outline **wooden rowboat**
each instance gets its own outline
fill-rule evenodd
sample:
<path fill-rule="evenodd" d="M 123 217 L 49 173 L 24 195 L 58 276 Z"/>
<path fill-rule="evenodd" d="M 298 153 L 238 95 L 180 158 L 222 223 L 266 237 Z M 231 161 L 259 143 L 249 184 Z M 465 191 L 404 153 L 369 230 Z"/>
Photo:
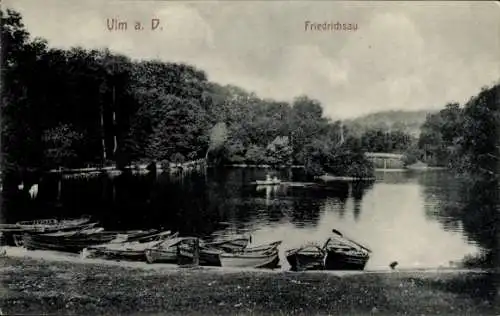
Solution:
<path fill-rule="evenodd" d="M 350 239 L 343 236 L 340 232 L 333 230 L 334 235 L 327 240 L 323 248 L 326 252 L 325 265 L 325 269 L 332 270 L 363 270 L 370 257 L 371 250 Z"/>
<path fill-rule="evenodd" d="M 96 222 L 94 223 L 87 223 L 70 228 L 66 228 L 61 230 L 59 230 L 52 232 L 28 231 L 23 233 L 15 232 L 17 233 L 10 233 L 15 245 L 20 247 L 24 245 L 24 235 L 30 234 L 31 235 L 43 235 L 56 237 L 60 237 L 71 236 L 77 234 L 90 234 L 103 231 L 104 229 L 101 227 L 94 227 L 99 224 Z"/>
<path fill-rule="evenodd" d="M 102 232 L 104 231 L 104 228 L 100 227 L 94 227 L 99 223 L 92 223 L 90 224 L 86 224 L 74 230 L 63 231 L 59 231 L 51 233 L 47 233 L 39 234 L 40 235 L 51 237 L 68 237 L 78 235 L 89 235 Z"/>
<path fill-rule="evenodd" d="M 79 231 L 91 228 L 97 225 L 98 222 L 90 223 L 90 218 L 84 217 L 85 218 L 61 220 L 40 220 L 19 222 L 10 226 L 10 228 L 2 229 L 6 237 L 6 243 L 9 244 L 19 246 L 23 246 L 23 234 L 39 234 L 61 232 Z"/>
<path fill-rule="evenodd" d="M 223 251 L 219 249 L 207 247 L 202 243 L 200 243 L 199 248 L 199 256 L 198 261 L 199 265 L 206 266 L 216 266 L 221 267 L 220 256 L 223 252 Z M 195 251 L 192 243 L 180 243 L 179 246 L 179 251 L 177 255 L 180 256 L 180 261 L 190 262 L 194 262 L 194 255 Z"/>
<path fill-rule="evenodd" d="M 111 258 L 131 260 L 138 260 L 142 261 L 146 260 L 145 253 L 145 249 L 153 248 L 157 245 L 164 242 L 169 239 L 177 237 L 178 233 L 173 234 L 169 231 L 164 231 L 166 232 L 152 234 L 149 236 L 144 235 L 140 237 L 134 236 L 123 242 L 113 242 L 106 244 L 102 244 L 88 247 L 82 250 L 82 257 L 97 257 L 99 256 Z"/>
<path fill-rule="evenodd" d="M 279 185 L 281 182 L 281 180 L 275 179 L 271 180 L 256 180 L 256 184 L 259 186 L 272 186 Z"/>
<path fill-rule="evenodd" d="M 291 267 L 292 271 L 316 270 L 320 270 L 324 269 L 324 261 L 326 253 L 319 245 L 315 244 L 309 244 L 298 248 L 291 249 L 286 251 L 286 258 Z"/>
<path fill-rule="evenodd" d="M 277 248 L 276 250 L 265 252 L 258 252 L 226 253 L 220 254 L 220 259 L 222 267 L 241 268 L 276 268 L 279 262 L 279 254 Z"/>
<path fill-rule="evenodd" d="M 53 232 L 63 230 L 72 229 L 79 226 L 86 224 L 90 222 L 90 217 L 83 217 L 76 219 L 65 219 L 61 220 L 53 219 L 42 219 L 30 221 L 21 221 L 14 224 L 0 224 L 0 231 L 7 232 L 16 232 L 20 233 L 29 232 Z"/>
<path fill-rule="evenodd" d="M 363 270 L 366 264 L 369 259 L 371 250 L 350 239 L 344 237 L 341 233 L 336 230 L 331 230 L 334 234 L 321 246 L 315 243 L 298 248 L 286 251 L 286 258 L 290 265 L 292 270 L 338 270 Z"/>
<path fill-rule="evenodd" d="M 198 264 L 205 266 L 221 266 L 219 255 L 224 252 L 223 250 L 211 247 L 202 241 L 194 237 L 184 237 L 180 238 L 176 238 L 168 240 L 145 251 L 146 259 L 148 263 L 175 263 L 186 262 L 190 263 L 194 261 L 195 251 L 194 245 L 198 240 L 199 244 L 199 251 Z"/>
<path fill-rule="evenodd" d="M 153 247 L 144 250 L 147 263 L 177 263 L 179 250 L 178 248 L 179 244 L 192 241 L 194 239 L 190 237 L 176 237 L 164 241 L 164 242 L 157 244 Z"/>
<path fill-rule="evenodd" d="M 78 233 L 60 236 L 61 235 L 52 236 L 49 234 L 24 234 L 23 239 L 25 247 L 29 250 L 39 249 L 40 250 L 55 250 L 67 252 L 78 253 L 85 248 L 96 245 L 109 243 L 119 237 L 117 233 L 109 233 L 104 231 L 96 232 L 80 231 Z"/>

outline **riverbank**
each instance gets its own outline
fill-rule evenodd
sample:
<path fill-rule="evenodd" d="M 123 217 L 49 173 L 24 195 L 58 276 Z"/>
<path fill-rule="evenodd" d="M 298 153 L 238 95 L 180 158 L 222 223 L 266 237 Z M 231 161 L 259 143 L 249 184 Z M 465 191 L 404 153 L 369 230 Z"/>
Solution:
<path fill-rule="evenodd" d="M 415 315 L 495 315 L 495 302 L 498 298 L 498 286 L 493 283 L 499 273 L 451 270 L 442 271 L 372 272 L 368 273 L 352 272 L 311 272 L 303 273 L 238 270 L 225 270 L 210 268 L 182 268 L 171 265 L 150 265 L 138 263 L 110 263 L 96 262 L 92 264 L 70 260 L 56 260 L 31 257 L 8 256 L 0 258 L 1 284 L 0 307 L 4 314 L 31 314 L 56 313 L 89 315 L 138 313 L 232 315 L 250 314 L 257 315 L 267 314 L 286 315 L 294 314 L 313 315 L 317 314 L 362 315 L 371 314 L 392 315 L 396 314 Z"/>

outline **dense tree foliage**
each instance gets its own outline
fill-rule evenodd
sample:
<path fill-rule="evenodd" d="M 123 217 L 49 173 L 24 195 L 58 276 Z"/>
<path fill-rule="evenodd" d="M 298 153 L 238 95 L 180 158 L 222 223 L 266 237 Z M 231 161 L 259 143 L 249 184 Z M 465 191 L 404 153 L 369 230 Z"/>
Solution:
<path fill-rule="evenodd" d="M 40 39 L 31 39 L 17 11 L 2 11 L 2 54 L 4 58 L 4 84 L 2 88 L 2 147 L 5 159 L 4 166 L 15 171 L 110 164 L 121 166 L 136 162 L 163 161 L 179 162 L 205 157 L 214 163 L 239 163 L 281 165 L 304 164 L 312 158 L 307 156 L 316 143 L 323 142 L 340 158 L 344 151 L 352 151 L 346 146 L 332 147 L 341 140 L 339 122 L 333 123 L 323 116 L 323 109 L 319 102 L 304 96 L 297 97 L 292 104 L 263 99 L 236 86 L 223 86 L 209 81 L 204 72 L 189 65 L 156 61 L 135 61 L 107 50 L 89 50 L 77 47 L 67 50 L 49 48 L 46 42 Z"/>
<path fill-rule="evenodd" d="M 449 104 L 440 112 L 428 116 L 422 127 L 422 131 L 418 143 L 417 155 L 425 162 L 433 165 L 449 167 L 459 172 L 473 173 L 477 175 L 498 175 L 500 156 L 499 152 L 500 144 L 500 83 L 492 87 L 483 89 L 478 95 L 473 97 L 462 107 L 458 104 Z"/>
<path fill-rule="evenodd" d="M 468 157 L 471 161 L 460 160 L 460 164 L 472 166 L 474 161 L 486 166 L 489 162 L 480 153 L 486 151 L 491 134 L 483 134 L 483 139 L 462 132 L 464 124 L 474 124 L 486 116 L 482 107 L 472 104 L 490 102 L 486 94 L 463 110 L 456 105 L 451 105 L 439 113 L 430 115 L 424 125 L 419 142 L 404 124 L 379 125 L 362 129 L 354 128 L 351 123 L 332 122 L 323 115 L 323 108 L 319 102 L 306 96 L 299 96 L 290 103 L 264 99 L 233 85 L 223 86 L 209 81 L 205 72 L 190 65 L 153 60 L 135 61 L 107 50 L 91 50 L 76 48 L 66 50 L 49 48 L 44 40 L 30 38 L 18 13 L 8 10 L 2 13 L 2 53 L 4 65 L 4 84 L 2 88 L 2 145 L 5 167 L 19 170 L 85 166 L 89 164 L 116 164 L 120 166 L 143 161 L 182 161 L 207 157 L 212 163 L 221 164 L 233 163 L 283 165 L 304 164 L 310 173 L 329 172 L 340 175 L 369 174 L 372 168 L 363 156 L 363 152 L 405 153 L 416 160 L 425 158 L 437 165 L 448 162 L 455 151 L 472 153 Z M 478 131 L 495 122 L 484 121 L 473 131 Z M 465 112 L 473 119 L 464 121 Z"/>

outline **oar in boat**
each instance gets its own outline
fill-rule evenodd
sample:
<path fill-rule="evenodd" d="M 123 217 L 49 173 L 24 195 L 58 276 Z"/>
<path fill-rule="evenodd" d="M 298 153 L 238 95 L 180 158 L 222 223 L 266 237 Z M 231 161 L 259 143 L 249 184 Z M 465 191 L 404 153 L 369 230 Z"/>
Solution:
<path fill-rule="evenodd" d="M 336 229 L 332 229 L 332 231 L 335 235 L 336 234 L 350 242 L 364 249 L 369 252 L 372 252 L 372 250 L 352 240 L 346 237 L 341 233 L 337 230 Z"/>

